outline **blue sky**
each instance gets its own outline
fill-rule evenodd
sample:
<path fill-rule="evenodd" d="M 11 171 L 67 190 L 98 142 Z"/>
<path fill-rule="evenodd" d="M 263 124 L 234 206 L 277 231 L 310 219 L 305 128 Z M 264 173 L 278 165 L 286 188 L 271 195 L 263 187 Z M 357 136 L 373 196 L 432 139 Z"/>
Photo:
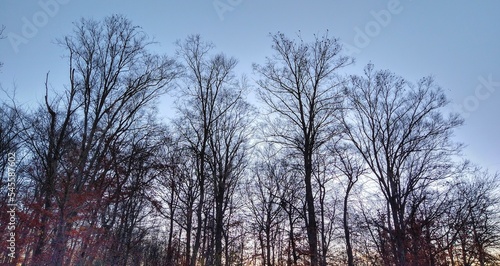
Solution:
<path fill-rule="evenodd" d="M 312 38 L 313 34 L 323 34 L 327 29 L 330 36 L 339 37 L 357 61 L 355 65 L 345 69 L 346 73 L 360 74 L 366 64 L 372 61 L 378 69 L 388 69 L 412 81 L 428 75 L 433 75 L 437 83 L 442 86 L 451 102 L 450 109 L 461 113 L 466 119 L 465 125 L 456 131 L 456 140 L 466 144 L 465 155 L 473 161 L 494 171 L 500 171 L 500 125 L 498 117 L 500 110 L 500 1 L 490 0 L 478 2 L 468 1 L 423 1 L 401 0 L 360 1 L 318 0 L 309 1 L 289 0 L 209 0 L 199 1 L 189 0 L 106 1 L 49 0 L 31 1 L 1 0 L 0 5 L 0 24 L 6 26 L 4 33 L 5 39 L 0 40 L 0 60 L 5 64 L 0 71 L 0 82 L 6 91 L 16 87 L 16 99 L 24 105 L 32 106 L 43 100 L 45 75 L 50 70 L 50 84 L 54 90 L 62 90 L 68 79 L 68 64 L 64 57 L 65 51 L 55 44 L 55 40 L 71 33 L 73 22 L 82 17 L 99 19 L 115 13 L 124 14 L 159 43 L 152 48 L 159 52 L 174 55 L 174 41 L 185 38 L 189 34 L 200 33 L 202 37 L 215 43 L 217 49 L 237 58 L 239 62 L 237 70 L 252 79 L 251 63 L 261 63 L 271 53 L 269 33 L 280 31 L 292 36 L 300 33 L 305 40 Z M 166 97 L 160 110 L 168 117 L 171 110 L 168 106 L 171 102 Z"/>

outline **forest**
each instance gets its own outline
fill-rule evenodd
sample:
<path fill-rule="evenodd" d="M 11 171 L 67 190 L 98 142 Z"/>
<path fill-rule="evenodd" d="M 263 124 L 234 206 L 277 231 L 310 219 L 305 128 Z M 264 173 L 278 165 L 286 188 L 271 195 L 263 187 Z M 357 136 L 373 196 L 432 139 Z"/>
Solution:
<path fill-rule="evenodd" d="M 253 73 L 237 73 L 238 59 L 226 54 L 200 35 L 189 35 L 175 42 L 175 50 L 160 54 L 152 52 L 153 39 L 123 15 L 112 15 L 102 20 L 84 19 L 75 22 L 73 32 L 56 41 L 67 61 L 67 83 L 51 86 L 50 72 L 37 90 L 46 92 L 37 106 L 24 106 L 4 87 L 0 106 L 0 223 L 1 263 L 16 265 L 214 265 L 315 266 L 338 265 L 500 265 L 499 176 L 464 157 L 462 144 L 454 141 L 454 133 L 465 122 L 459 115 L 448 111 L 449 99 L 431 75 L 411 82 L 393 71 L 377 69 L 374 63 L 366 65 L 362 74 L 345 74 L 344 69 L 354 63 L 354 58 L 344 55 L 341 42 L 327 33 L 306 38 L 276 32 L 269 35 L 270 52 L 262 64 L 252 64 Z M 166 120 L 158 110 L 159 98 L 165 96 L 173 99 L 174 118 Z"/>

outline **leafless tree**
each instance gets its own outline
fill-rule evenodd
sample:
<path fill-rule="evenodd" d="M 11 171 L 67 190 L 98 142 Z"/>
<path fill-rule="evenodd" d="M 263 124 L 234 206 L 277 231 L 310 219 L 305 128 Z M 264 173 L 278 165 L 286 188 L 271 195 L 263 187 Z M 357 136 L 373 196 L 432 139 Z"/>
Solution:
<path fill-rule="evenodd" d="M 209 163 L 215 203 L 215 260 L 214 265 L 222 265 L 222 257 L 223 253 L 222 244 L 223 236 L 225 228 L 224 218 L 227 214 L 230 202 L 236 190 L 239 186 L 242 177 L 247 164 L 247 158 L 248 143 L 250 135 L 251 109 L 250 105 L 241 99 L 241 92 L 236 88 L 231 88 L 236 91 L 229 91 L 221 92 L 221 101 L 217 104 L 216 109 L 218 117 L 214 122 L 209 141 L 210 152 Z"/>
<path fill-rule="evenodd" d="M 157 184 L 157 188 L 155 192 L 158 196 L 161 202 L 160 217 L 167 220 L 168 231 L 166 247 L 166 265 L 177 265 L 176 262 L 180 263 L 181 259 L 175 251 L 174 243 L 180 241 L 179 237 L 190 221 L 192 221 L 192 216 L 194 212 L 194 201 L 197 197 L 197 192 L 195 179 L 193 174 L 192 159 L 188 156 L 189 152 L 182 147 L 181 143 L 178 139 L 179 135 L 170 134 L 169 141 L 166 142 L 161 152 L 160 159 L 161 170 L 160 177 L 156 179 Z"/>
<path fill-rule="evenodd" d="M 455 208 L 455 217 L 454 222 L 449 224 L 453 233 L 451 238 L 452 240 L 448 247 L 450 260 L 465 265 L 493 265 L 499 262 L 498 257 L 495 257 L 493 251 L 500 246 L 500 229 L 498 204 L 500 199 L 498 195 L 498 174 L 491 174 L 484 170 L 474 166 L 469 166 L 455 181 L 450 189 L 453 194 L 451 199 L 458 208 Z"/>
<path fill-rule="evenodd" d="M 72 259 L 65 256 L 69 232 L 73 229 L 73 222 L 82 206 L 74 206 L 73 200 L 82 199 L 82 195 L 93 195 L 95 185 L 112 170 L 107 161 L 111 146 L 129 132 L 137 129 L 138 121 L 144 121 L 147 107 L 160 95 L 165 92 L 167 85 L 178 75 L 174 60 L 149 53 L 146 49 L 151 43 L 143 32 L 122 16 L 114 15 L 101 22 L 83 19 L 77 23 L 73 34 L 58 42 L 69 52 L 69 77 L 70 83 L 62 95 L 51 101 L 48 94 L 49 89 L 47 77 L 45 103 L 40 111 L 44 121 L 34 117 L 27 122 L 37 126 L 25 138 L 37 160 L 45 169 L 42 177 L 38 180 L 44 203 L 38 240 L 33 253 L 35 259 L 43 254 L 47 240 L 49 213 L 57 211 L 58 216 L 51 244 L 53 252 L 50 260 L 57 265 L 63 265 Z M 88 202 L 81 204 L 92 204 L 93 199 L 87 198 Z M 57 202 L 57 209 L 53 210 L 53 202 Z"/>
<path fill-rule="evenodd" d="M 374 71 L 373 65 L 367 65 L 364 77 L 352 76 L 346 90 L 346 106 L 351 108 L 342 115 L 346 134 L 365 161 L 370 171 L 374 176 L 387 203 L 387 230 L 390 234 L 393 256 L 397 265 L 408 265 L 408 241 L 405 230 L 415 214 L 412 210 L 416 210 L 423 203 L 426 188 L 447 177 L 453 164 L 450 158 L 459 150 L 459 145 L 454 144 L 450 138 L 453 130 L 463 122 L 456 114 L 444 118 L 441 108 L 445 106 L 447 101 L 440 88 L 436 86 L 431 78 L 423 78 L 415 86 L 388 71 Z"/>
<path fill-rule="evenodd" d="M 3 118 L 0 122 L 0 154 L 4 155 L 0 160 L 0 174 L 3 176 L 0 179 L 0 189 L 3 189 L 3 179 L 6 175 L 6 170 L 8 163 L 8 156 L 4 156 L 9 153 L 14 153 L 18 150 L 20 143 L 20 131 L 22 131 L 22 126 L 20 120 L 23 116 L 23 111 L 16 105 L 14 101 L 11 103 L 3 102 L 3 100 L 0 104 L 0 116 Z"/>
<path fill-rule="evenodd" d="M 156 179 L 163 171 L 164 165 L 157 163 L 163 160 L 161 150 L 168 138 L 164 135 L 167 130 L 151 121 L 146 125 L 141 125 L 135 130 L 131 130 L 112 143 L 107 158 L 111 169 L 107 174 L 109 178 L 102 178 L 97 187 L 105 190 L 104 197 L 97 202 L 107 208 L 96 209 L 95 215 L 100 223 L 100 227 L 109 228 L 109 232 L 104 232 L 98 240 L 105 242 L 110 242 L 110 249 L 103 252 L 90 252 L 84 249 L 81 253 L 89 254 L 81 259 L 82 265 L 93 261 L 87 259 L 94 254 L 103 254 L 105 263 L 115 265 L 139 263 L 138 259 L 142 257 L 142 245 L 149 233 L 156 226 L 151 218 L 156 214 L 159 208 L 159 199 L 155 197 L 155 189 Z M 95 247 L 85 247 L 90 250 Z M 90 224 L 93 219 L 89 219 Z"/>
<path fill-rule="evenodd" d="M 220 265 L 222 250 L 222 233 L 223 217 L 228 199 L 241 171 L 246 139 L 249 109 L 248 105 L 243 101 L 241 92 L 242 88 L 235 78 L 234 69 L 237 63 L 236 59 L 227 56 L 223 54 L 213 54 L 214 44 L 203 41 L 199 35 L 193 35 L 178 43 L 177 55 L 183 60 L 185 71 L 184 85 L 180 90 L 182 103 L 179 107 L 181 114 L 177 127 L 185 143 L 195 158 L 197 186 L 199 190 L 196 211 L 196 222 L 192 254 L 188 247 L 189 264 L 194 266 L 197 261 L 200 248 L 203 242 L 206 250 L 215 247 L 214 251 L 206 252 L 210 261 L 215 254 L 215 264 Z M 214 222 L 207 204 L 207 196 L 212 196 L 216 207 Z M 215 222 L 215 230 L 208 232 L 204 224 L 210 224 Z M 209 239 L 202 239 L 202 235 L 215 234 Z"/>
<path fill-rule="evenodd" d="M 341 55 L 341 46 L 337 39 L 329 38 L 326 34 L 310 43 L 292 40 L 280 33 L 271 36 L 273 45 L 274 55 L 267 58 L 267 62 L 263 65 L 254 65 L 254 69 L 261 77 L 257 82 L 261 89 L 260 94 L 261 98 L 270 109 L 273 119 L 273 130 L 270 134 L 271 141 L 281 144 L 295 151 L 302 161 L 303 175 L 306 192 L 307 216 L 306 225 L 309 243 L 309 254 L 312 266 L 319 265 L 318 252 L 318 232 L 314 200 L 313 181 L 313 158 L 318 149 L 331 139 L 331 127 L 334 122 L 334 115 L 339 109 L 339 99 L 337 93 L 339 83 L 336 79 L 336 71 L 350 63 L 350 59 Z"/>
<path fill-rule="evenodd" d="M 338 209 L 337 206 L 338 197 L 334 187 L 339 184 L 334 184 L 335 178 L 335 170 L 332 166 L 334 163 L 332 156 L 326 150 L 317 153 L 314 158 L 313 175 L 315 182 L 314 191 L 316 191 L 316 196 L 318 224 L 320 265 L 329 265 L 328 257 L 331 255 L 331 249 L 333 240 L 335 237 L 335 221 Z"/>
<path fill-rule="evenodd" d="M 261 260 L 263 265 L 275 265 L 275 257 L 274 253 L 276 243 L 282 240 L 277 238 L 279 225 L 286 224 L 284 212 L 283 212 L 281 199 L 284 191 L 282 185 L 286 179 L 287 171 L 284 161 L 277 160 L 271 153 L 272 148 L 262 152 L 262 161 L 259 160 L 253 170 L 254 180 L 247 185 L 250 214 L 252 231 L 257 235 L 257 240 L 259 244 Z"/>
<path fill-rule="evenodd" d="M 351 266 L 355 265 L 354 260 L 353 250 L 351 237 L 352 231 L 349 222 L 349 198 L 353 188 L 358 181 L 360 177 L 366 173 L 366 169 L 362 160 L 355 152 L 353 148 L 348 145 L 340 143 L 337 143 L 330 147 L 335 159 L 334 168 L 340 173 L 339 177 L 344 185 L 345 189 L 343 199 L 343 211 L 342 222 L 345 240 L 347 259 L 347 265 Z M 347 179 L 345 182 L 343 178 Z"/>
<path fill-rule="evenodd" d="M 17 254 L 22 254 L 25 250 L 23 245 L 27 242 L 22 238 L 26 235 L 28 226 L 24 219 L 19 218 L 28 213 L 23 206 L 25 202 L 29 202 L 30 194 L 26 193 L 29 188 L 29 184 L 25 179 L 25 170 L 28 166 L 24 159 L 26 155 L 25 145 L 22 141 L 21 136 L 24 129 L 22 126 L 21 119 L 25 114 L 21 107 L 17 105 L 15 99 L 6 91 L 0 90 L 0 93 L 6 93 L 8 100 L 0 100 L 0 200 L 0 208 L 2 211 L 0 218 L 3 222 L 0 225 L 0 230 L 7 233 L 0 238 L 2 242 L 7 242 L 11 237 L 10 232 L 15 233 L 16 243 L 16 248 L 15 252 L 7 251 L 0 255 L 0 263 L 7 264 L 21 263 L 21 260 Z M 13 209 L 16 212 L 12 213 Z M 12 220 L 15 219 L 15 224 Z"/>

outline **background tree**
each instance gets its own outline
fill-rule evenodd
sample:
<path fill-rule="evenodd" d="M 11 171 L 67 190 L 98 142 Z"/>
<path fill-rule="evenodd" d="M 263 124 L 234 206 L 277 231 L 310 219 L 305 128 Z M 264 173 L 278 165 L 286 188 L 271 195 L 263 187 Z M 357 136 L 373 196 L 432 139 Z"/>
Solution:
<path fill-rule="evenodd" d="M 287 204 L 281 200 L 284 193 L 282 184 L 285 184 L 286 176 L 289 175 L 285 160 L 279 160 L 272 155 L 272 149 L 262 151 L 262 155 L 263 161 L 259 160 L 256 164 L 253 171 L 255 178 L 247 184 L 248 198 L 251 221 L 251 230 L 257 237 L 261 259 L 263 265 L 276 265 L 275 257 L 276 243 L 283 240 L 278 238 L 280 225 L 286 224 L 284 212 L 281 206 Z"/>
<path fill-rule="evenodd" d="M 355 153 L 354 147 L 340 143 L 336 143 L 330 148 L 335 158 L 334 168 L 340 173 L 339 178 L 346 178 L 339 181 L 344 185 L 343 202 L 342 207 L 343 211 L 342 218 L 342 225 L 344 233 L 345 242 L 347 259 L 347 265 L 351 266 L 355 265 L 351 238 L 352 232 L 351 226 L 349 222 L 349 208 L 351 204 L 349 198 L 355 185 L 359 180 L 360 177 L 365 174 L 366 170 L 363 162 L 359 155 Z"/>
<path fill-rule="evenodd" d="M 318 233 L 313 186 L 313 159 L 315 154 L 321 146 L 331 138 L 331 127 L 334 122 L 334 115 L 339 109 L 339 101 L 337 93 L 338 83 L 336 79 L 336 71 L 350 63 L 350 59 L 341 55 L 341 46 L 337 39 L 330 38 L 326 35 L 317 38 L 311 43 L 306 43 L 302 40 L 296 41 L 290 39 L 280 32 L 271 36 L 273 45 L 274 55 L 267 58 L 267 62 L 263 65 L 254 65 L 254 70 L 261 76 L 257 83 L 260 88 L 260 96 L 271 112 L 272 131 L 269 136 L 270 141 L 279 143 L 294 151 L 296 156 L 300 156 L 302 163 L 303 179 L 305 186 L 307 213 L 306 225 L 309 244 L 310 265 L 318 265 L 320 261 L 318 257 Z"/>
<path fill-rule="evenodd" d="M 453 237 L 449 247 L 451 251 L 449 255 L 452 263 L 456 262 L 465 265 L 493 265 L 500 260 L 491 252 L 499 247 L 500 243 L 500 226 L 498 218 L 499 212 L 498 205 L 499 201 L 498 186 L 498 174 L 491 174 L 477 167 L 471 166 L 464 171 L 457 179 L 454 184 L 450 189 L 453 194 L 452 201 L 459 206 L 454 214 L 456 218 L 454 223 L 450 224 L 453 231 Z"/>
<path fill-rule="evenodd" d="M 178 249 L 180 245 L 180 237 L 182 230 L 186 230 L 187 221 L 192 221 L 192 217 L 194 210 L 194 200 L 197 196 L 196 195 L 195 183 L 190 164 L 193 161 L 187 156 L 188 152 L 183 149 L 175 134 L 170 134 L 171 136 L 164 146 L 160 156 L 161 173 L 159 178 L 156 180 L 158 189 L 154 192 L 158 195 L 160 202 L 160 218 L 165 219 L 168 227 L 168 231 L 166 247 L 166 265 L 176 265 L 184 260 L 176 250 L 175 243 L 177 242 Z M 153 254 L 157 257 L 160 254 Z"/>
<path fill-rule="evenodd" d="M 314 159 L 313 175 L 316 185 L 313 187 L 317 194 L 316 199 L 317 209 L 318 225 L 320 265 L 327 265 L 331 262 L 327 259 L 331 254 L 332 243 L 335 236 L 335 221 L 337 213 L 338 197 L 337 193 L 335 193 L 335 180 L 335 174 L 332 157 L 325 148 L 323 151 L 317 153 Z"/>
<path fill-rule="evenodd" d="M 5 155 L 9 153 L 15 153 L 20 147 L 20 131 L 22 131 L 20 119 L 23 115 L 22 110 L 13 103 L 12 104 L 2 101 L 0 104 L 0 115 L 2 119 L 0 123 L 0 154 Z M 2 178 L 0 180 L 0 188 L 3 188 L 4 183 L 5 183 L 3 179 L 6 175 L 6 170 L 8 163 L 8 156 L 2 156 L 0 159 L 0 173 Z"/>
<path fill-rule="evenodd" d="M 0 255 L 0 262 L 7 264 L 20 262 L 19 256 L 9 257 L 8 254 L 21 254 L 26 251 L 25 246 L 31 240 L 25 235 L 29 232 L 24 228 L 29 228 L 29 224 L 25 223 L 25 219 L 19 219 L 30 215 L 30 211 L 24 208 L 24 203 L 29 202 L 30 198 L 27 192 L 29 189 L 29 181 L 25 177 L 25 173 L 28 166 L 24 159 L 27 153 L 22 141 L 21 136 L 24 129 L 20 119 L 25 116 L 25 112 L 21 107 L 17 105 L 15 99 L 2 89 L 2 92 L 6 94 L 8 100 L 0 100 L 0 132 L 0 208 L 1 212 L 0 217 L 2 221 L 0 224 L 0 230 L 7 233 L 0 237 L 0 240 L 8 244 L 11 237 L 10 232 L 15 233 L 16 245 L 16 249 L 14 253 L 6 247 L 6 251 Z M 15 217 L 12 216 L 12 210 L 15 210 Z M 15 223 L 13 224 L 11 219 L 15 219 Z"/>
<path fill-rule="evenodd" d="M 161 149 L 168 137 L 164 136 L 165 129 L 151 121 L 147 124 L 138 124 L 138 129 L 127 133 L 126 137 L 111 145 L 109 159 L 112 169 L 109 178 L 98 187 L 106 189 L 105 195 L 109 195 L 98 203 L 108 207 L 95 214 L 101 222 L 103 227 L 112 230 L 102 235 L 101 242 L 110 242 L 109 247 L 103 255 L 107 264 L 119 265 L 124 264 L 138 264 L 143 256 L 142 243 L 146 240 L 147 234 L 158 226 L 152 218 L 156 216 L 159 207 L 155 192 L 156 179 L 163 170 L 163 165 L 157 163 L 163 159 Z"/>

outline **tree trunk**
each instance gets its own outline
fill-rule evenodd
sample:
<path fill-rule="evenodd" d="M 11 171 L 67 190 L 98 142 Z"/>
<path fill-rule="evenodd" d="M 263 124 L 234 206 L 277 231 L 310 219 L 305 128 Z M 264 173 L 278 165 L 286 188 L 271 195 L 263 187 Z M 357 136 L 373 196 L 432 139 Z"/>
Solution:
<path fill-rule="evenodd" d="M 214 266 L 222 266 L 222 255 L 223 251 L 222 249 L 223 227 L 223 215 L 224 193 L 224 187 L 223 182 L 219 178 L 219 183 L 216 189 L 218 191 L 216 199 L 216 203 L 215 236 L 215 259 Z"/>
<path fill-rule="evenodd" d="M 312 190 L 312 181 L 311 183 L 312 175 L 312 154 L 306 153 L 304 157 L 305 161 L 305 179 L 306 199 L 308 219 L 307 228 L 306 228 L 308 239 L 309 244 L 309 248 L 310 266 L 318 266 L 318 251 L 317 247 L 318 243 L 317 234 L 317 225 L 315 212 L 313 191 Z"/>
<path fill-rule="evenodd" d="M 292 213 L 291 208 L 292 210 L 292 206 L 290 203 L 290 209 L 291 210 L 287 211 L 290 229 L 289 236 L 289 244 L 291 247 L 291 252 L 292 260 L 288 262 L 288 265 L 292 265 L 292 264 L 296 265 L 298 260 L 298 256 L 297 253 L 295 240 L 293 227 L 294 225 Z"/>
<path fill-rule="evenodd" d="M 393 250 L 396 261 L 399 266 L 403 266 L 407 265 L 406 258 L 406 253 L 404 243 L 405 236 L 403 231 L 404 229 L 402 225 L 402 221 L 400 220 L 398 204 L 395 200 L 393 196 L 390 203 L 391 209 L 394 228 L 393 236 L 394 242 L 394 246 Z"/>
<path fill-rule="evenodd" d="M 64 260 L 66 248 L 66 241 L 67 231 L 70 229 L 66 227 L 69 225 L 65 223 L 64 211 L 60 209 L 60 213 L 58 221 L 56 228 L 56 236 L 54 240 L 53 241 L 53 251 L 51 260 L 52 264 L 53 265 L 57 266 L 61 266 L 64 264 Z"/>
<path fill-rule="evenodd" d="M 191 254 L 191 243 L 192 227 L 193 209 L 191 208 L 190 207 L 188 211 L 187 209 L 186 226 L 186 255 L 185 253 L 186 259 L 186 264 L 184 265 L 192 265 L 190 264 Z"/>
<path fill-rule="evenodd" d="M 45 240 L 48 228 L 47 224 L 49 220 L 48 213 L 50 212 L 51 206 L 51 200 L 48 194 L 49 193 L 47 193 L 43 207 L 42 216 L 40 221 L 41 223 L 40 227 L 40 231 L 35 249 L 34 248 L 33 258 L 34 264 L 35 266 L 37 261 L 38 263 L 43 252 L 43 248 L 45 244 Z"/>
<path fill-rule="evenodd" d="M 205 193 L 205 170 L 204 172 L 205 164 L 205 147 L 202 147 L 200 154 L 200 159 L 198 167 L 199 167 L 198 181 L 200 192 L 199 201 L 196 212 L 197 218 L 197 225 L 192 255 L 190 260 L 190 266 L 196 266 L 197 257 L 201 243 L 201 239 L 203 223 L 203 212 Z M 205 137 L 203 144 L 206 145 L 208 132 L 206 132 Z"/>
<path fill-rule="evenodd" d="M 268 220 L 266 223 L 266 243 L 265 241 L 266 255 L 265 266 L 271 266 L 271 232 L 269 221 L 269 212 L 268 215 Z"/>
<path fill-rule="evenodd" d="M 173 251 L 172 242 L 173 238 L 174 222 L 175 209 L 174 204 L 174 196 L 175 185 L 174 181 L 171 181 L 171 187 L 170 208 L 170 212 L 169 231 L 167 247 L 167 256 L 166 254 L 167 260 L 167 265 L 173 265 Z"/>
<path fill-rule="evenodd" d="M 348 258 L 347 265 L 350 266 L 354 266 L 354 261 L 352 248 L 351 243 L 350 232 L 348 220 L 348 197 L 351 187 L 352 186 L 348 186 L 344 199 L 343 212 L 343 223 L 346 246 L 347 260 Z"/>

